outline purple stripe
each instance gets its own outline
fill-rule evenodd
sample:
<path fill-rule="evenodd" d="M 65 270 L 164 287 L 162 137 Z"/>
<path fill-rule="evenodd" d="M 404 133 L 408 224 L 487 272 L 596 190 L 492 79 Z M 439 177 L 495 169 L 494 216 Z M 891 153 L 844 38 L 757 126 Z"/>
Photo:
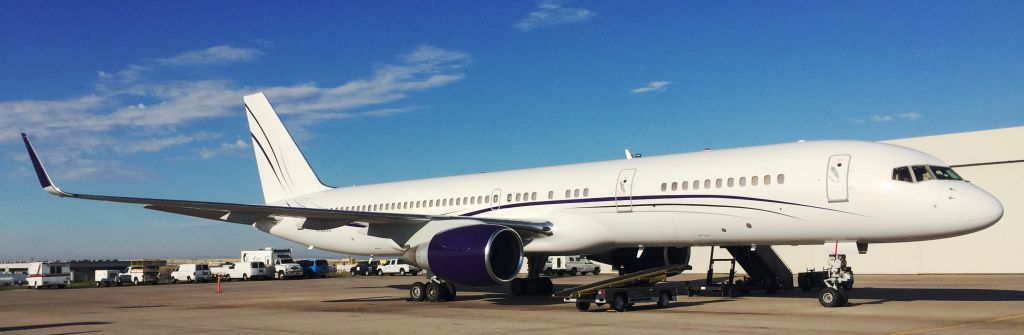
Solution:
<path fill-rule="evenodd" d="M 721 199 L 742 200 L 782 204 L 818 209 L 849 214 L 855 215 L 859 214 L 822 207 L 776 200 L 738 196 L 724 195 L 648 195 L 646 196 L 635 196 L 631 197 L 633 201 L 640 200 L 677 199 Z M 521 207 L 560 204 L 587 203 L 615 201 L 617 197 L 600 197 L 598 198 L 587 198 L 530 202 L 503 205 L 496 209 L 501 209 Z M 486 208 L 464 214 L 461 216 L 473 216 L 495 210 L 491 208 Z M 626 200 L 626 197 L 621 198 Z"/>

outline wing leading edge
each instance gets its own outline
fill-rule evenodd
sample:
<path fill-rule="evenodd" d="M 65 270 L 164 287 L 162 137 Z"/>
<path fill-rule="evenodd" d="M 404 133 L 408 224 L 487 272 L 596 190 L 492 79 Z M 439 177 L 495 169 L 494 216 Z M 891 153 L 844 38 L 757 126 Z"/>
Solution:
<path fill-rule="evenodd" d="M 139 204 L 149 209 L 177 214 L 241 224 L 253 224 L 261 220 L 279 221 L 283 218 L 299 218 L 306 219 L 302 227 L 312 229 L 330 229 L 345 226 L 355 226 L 360 227 L 378 225 L 382 228 L 401 225 L 401 231 L 416 230 L 429 222 L 458 219 L 470 219 L 492 224 L 507 226 L 522 234 L 539 237 L 552 235 L 551 223 L 546 222 L 453 216 L 444 216 L 417 214 L 368 212 L 312 208 L 197 201 L 80 194 L 63 191 L 53 183 L 31 144 L 27 134 L 21 133 L 22 137 L 42 188 L 47 192 L 60 197 L 135 204 Z M 371 236 L 373 231 L 385 232 L 379 237 L 394 238 L 387 233 L 396 229 L 371 229 Z"/>

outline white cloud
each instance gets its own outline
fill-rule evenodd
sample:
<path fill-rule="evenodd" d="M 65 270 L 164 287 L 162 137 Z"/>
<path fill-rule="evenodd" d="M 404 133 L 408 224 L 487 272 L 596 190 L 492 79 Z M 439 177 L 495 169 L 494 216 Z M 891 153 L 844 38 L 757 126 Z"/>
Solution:
<path fill-rule="evenodd" d="M 54 170 L 77 169 L 82 172 L 63 176 L 86 178 L 122 164 L 85 159 L 82 153 L 98 154 L 113 153 L 124 155 L 142 152 L 155 152 L 178 145 L 209 140 L 213 137 L 181 134 L 178 129 L 241 113 L 241 96 L 260 91 L 265 92 L 279 113 L 290 118 L 291 125 L 306 126 L 320 120 L 337 120 L 355 117 L 384 117 L 415 110 L 422 107 L 374 107 L 406 99 L 413 93 L 449 85 L 466 77 L 460 70 L 472 60 L 466 53 L 424 45 L 407 54 L 399 55 L 395 61 L 376 66 L 371 75 L 334 86 L 325 86 L 314 83 L 264 87 L 245 87 L 228 80 L 154 81 L 147 75 L 170 65 L 198 65 L 250 60 L 263 52 L 224 46 L 182 53 L 171 57 L 131 64 L 116 72 L 98 71 L 95 92 L 68 99 L 0 101 L 0 108 L 6 116 L 0 119 L 0 144 L 20 142 L 18 132 L 28 132 L 36 139 L 49 142 L 46 151 L 61 152 L 46 156 L 61 156 L 65 166 Z M 199 157 L 210 158 L 239 148 L 237 141 L 230 146 L 200 149 Z M 294 129 L 300 134 L 306 129 Z M 135 177 L 143 174 L 132 172 Z"/>
<path fill-rule="evenodd" d="M 222 45 L 201 50 L 197 50 L 185 52 L 166 58 L 161 58 L 156 60 L 157 63 L 163 65 L 197 65 L 220 64 L 252 61 L 264 53 L 255 49 L 241 48 L 233 47 L 229 45 Z"/>
<path fill-rule="evenodd" d="M 642 87 L 632 89 L 631 92 L 635 94 L 650 92 L 662 92 L 666 90 L 667 86 L 671 84 L 671 82 L 665 81 L 653 81 Z"/>
<path fill-rule="evenodd" d="M 873 115 L 869 117 L 865 118 L 857 118 L 852 120 L 853 123 L 858 124 L 865 124 L 869 121 L 873 123 L 886 123 L 895 121 L 899 120 L 903 120 L 913 122 L 924 117 L 924 115 L 916 112 L 909 112 L 893 115 L 885 114 L 887 115 Z"/>
<path fill-rule="evenodd" d="M 587 20 L 594 17 L 595 13 L 589 10 L 581 8 L 573 8 L 563 7 L 564 1 L 558 0 L 541 0 L 537 9 L 527 15 L 527 17 L 517 22 L 514 27 L 523 31 L 530 31 L 538 28 L 560 24 L 580 22 Z"/>
<path fill-rule="evenodd" d="M 217 148 L 202 148 L 199 153 L 202 159 L 210 159 L 218 156 L 231 155 L 239 155 L 249 153 L 246 149 L 250 148 L 250 146 L 245 140 L 239 139 L 234 142 L 228 143 L 221 143 Z"/>

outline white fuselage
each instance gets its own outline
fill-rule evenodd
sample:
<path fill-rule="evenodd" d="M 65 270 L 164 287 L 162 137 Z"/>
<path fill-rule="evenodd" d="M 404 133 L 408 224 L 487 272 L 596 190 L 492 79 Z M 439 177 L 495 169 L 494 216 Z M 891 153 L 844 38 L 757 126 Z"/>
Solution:
<path fill-rule="evenodd" d="M 932 180 L 914 183 L 893 180 L 894 167 L 921 165 L 946 166 L 942 161 L 925 153 L 894 145 L 853 141 L 812 141 L 806 142 L 487 173 L 331 189 L 275 203 L 281 205 L 390 213 L 408 213 L 487 218 L 517 219 L 552 223 L 553 235 L 528 241 L 524 252 L 536 255 L 592 254 L 620 247 L 773 244 L 817 244 L 835 240 L 874 243 L 925 240 L 961 235 L 986 228 L 1002 217 L 1002 206 L 995 198 L 969 182 L 957 180 Z M 319 249 L 359 255 L 400 255 L 408 248 L 389 239 L 369 236 L 364 224 L 324 230 L 301 229 L 301 223 L 291 224 L 286 220 L 276 224 L 254 225 L 260 230 Z"/>

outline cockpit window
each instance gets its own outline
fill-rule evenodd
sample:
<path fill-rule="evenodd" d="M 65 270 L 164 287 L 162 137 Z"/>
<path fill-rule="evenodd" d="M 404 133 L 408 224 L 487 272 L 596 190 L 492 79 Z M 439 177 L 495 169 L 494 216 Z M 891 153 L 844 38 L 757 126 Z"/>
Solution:
<path fill-rule="evenodd" d="M 907 182 L 920 182 L 932 180 L 963 180 L 958 174 L 948 167 L 935 166 L 915 165 L 917 166 L 903 167 L 898 167 L 893 169 L 892 180 Z"/>
<path fill-rule="evenodd" d="M 940 180 L 962 180 L 962 178 L 949 167 L 929 166 L 936 178 Z"/>
<path fill-rule="evenodd" d="M 914 174 L 915 180 L 919 182 L 931 180 L 935 178 L 927 168 L 926 166 L 922 166 L 911 166 Z"/>
<path fill-rule="evenodd" d="M 908 167 L 900 167 L 893 169 L 893 173 L 892 178 L 893 180 L 913 183 L 913 179 L 912 179 L 910 171 Z"/>

